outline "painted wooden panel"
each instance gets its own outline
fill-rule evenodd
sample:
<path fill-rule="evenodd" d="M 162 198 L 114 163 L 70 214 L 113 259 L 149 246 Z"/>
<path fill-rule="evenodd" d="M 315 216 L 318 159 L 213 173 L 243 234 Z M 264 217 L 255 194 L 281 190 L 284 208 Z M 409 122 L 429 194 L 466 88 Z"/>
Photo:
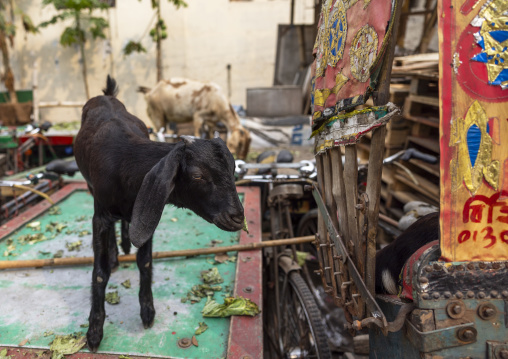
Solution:
<path fill-rule="evenodd" d="M 381 67 L 391 35 L 394 23 L 393 18 L 397 6 L 397 1 L 373 0 L 325 0 L 323 2 L 318 29 L 318 33 L 314 47 L 315 60 L 312 66 L 313 77 L 312 82 L 312 103 L 313 131 L 312 136 L 316 136 L 316 154 L 332 147 L 356 143 L 362 135 L 383 124 L 398 110 L 392 104 L 365 108 L 358 110 L 357 106 L 365 104 L 372 92 L 376 90 Z"/>
<path fill-rule="evenodd" d="M 442 259 L 450 261 L 508 260 L 508 141 L 502 139 L 508 132 L 508 17 L 505 13 L 508 9 L 508 0 L 441 0 L 439 8 L 440 61 L 440 105 L 441 132 L 440 137 L 441 159 L 441 238 Z"/>

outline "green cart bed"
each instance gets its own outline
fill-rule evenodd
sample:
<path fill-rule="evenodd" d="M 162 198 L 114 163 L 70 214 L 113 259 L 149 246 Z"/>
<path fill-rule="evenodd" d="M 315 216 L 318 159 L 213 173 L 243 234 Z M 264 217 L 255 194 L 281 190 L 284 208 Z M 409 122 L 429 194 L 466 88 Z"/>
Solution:
<path fill-rule="evenodd" d="M 123 263 L 111 276 L 106 293 L 117 292 L 120 299 L 118 304 L 106 304 L 106 318 L 103 337 L 98 354 L 91 355 L 85 348 L 70 357 L 136 356 L 174 358 L 262 358 L 262 313 L 254 317 L 204 318 L 201 313 L 207 298 L 192 305 L 190 300 L 182 301 L 194 285 L 201 284 L 201 272 L 216 267 L 224 280 L 221 291 L 215 292 L 214 299 L 221 304 L 228 294 L 252 299 L 262 311 L 261 256 L 259 251 L 229 252 L 229 260 L 222 263 L 216 261 L 214 255 L 154 260 L 152 287 L 156 312 L 155 322 L 152 328 L 144 330 L 139 314 L 138 292 L 139 286 L 139 272 L 135 263 Z M 81 332 L 86 333 L 90 306 L 90 289 L 92 265 L 84 266 L 0 270 L 0 352 L 6 348 L 8 355 L 24 358 L 49 355 L 49 346 L 55 336 Z M 92 248 L 91 220 L 93 213 L 93 199 L 82 182 L 66 185 L 51 197 L 58 203 L 52 207 L 46 200 L 23 213 L 0 228 L 0 260 L 46 259 L 61 255 L 65 257 L 93 257 Z M 257 189 L 239 188 L 249 226 L 249 232 L 224 232 L 188 210 L 167 206 L 154 236 L 154 251 L 165 251 L 243 244 L 261 241 L 259 195 Z M 209 329 L 196 337 L 197 345 L 188 346 L 200 322 L 205 322 Z"/>

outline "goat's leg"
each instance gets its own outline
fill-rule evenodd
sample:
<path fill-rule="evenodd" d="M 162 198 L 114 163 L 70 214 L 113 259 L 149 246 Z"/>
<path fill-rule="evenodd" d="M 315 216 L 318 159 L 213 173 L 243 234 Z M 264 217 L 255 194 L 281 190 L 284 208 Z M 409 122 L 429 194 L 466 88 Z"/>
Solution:
<path fill-rule="evenodd" d="M 105 296 L 105 291 L 111 272 L 110 263 L 110 259 L 108 255 L 111 237 L 115 235 L 114 230 L 114 222 L 101 216 L 94 214 L 93 219 L 93 237 L 94 265 L 92 277 L 92 304 L 89 319 L 89 328 L 87 332 L 87 341 L 88 347 L 91 352 L 96 352 L 103 337 L 103 326 L 105 318 L 105 310 L 104 306 Z"/>
<path fill-rule="evenodd" d="M 151 287 L 152 279 L 152 244 L 153 236 L 144 245 L 140 247 L 137 253 L 137 263 L 140 273 L 140 289 L 139 293 L 140 311 L 140 315 L 145 329 L 152 327 L 154 322 L 155 312 Z"/>
<path fill-rule="evenodd" d="M 115 226 L 113 223 L 113 229 L 112 233 L 109 234 L 109 241 L 108 239 L 109 246 L 108 253 L 111 272 L 115 272 L 118 268 L 119 267 L 118 254 L 118 246 L 116 238 Z"/>
<path fill-rule="evenodd" d="M 201 130 L 207 119 L 210 115 L 209 111 L 205 111 L 201 110 L 194 113 L 193 116 L 194 136 L 200 138 L 201 136 Z"/>
<path fill-rule="evenodd" d="M 121 223 L 121 246 L 124 252 L 124 254 L 130 254 L 131 244 L 128 232 L 129 232 L 129 222 L 122 220 Z"/>

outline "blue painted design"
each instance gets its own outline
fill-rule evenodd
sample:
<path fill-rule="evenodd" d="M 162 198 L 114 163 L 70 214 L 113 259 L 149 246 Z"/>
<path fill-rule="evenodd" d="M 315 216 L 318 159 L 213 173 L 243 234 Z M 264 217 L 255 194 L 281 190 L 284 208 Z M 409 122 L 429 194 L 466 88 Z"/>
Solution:
<path fill-rule="evenodd" d="M 502 30 L 495 30 L 497 31 L 492 31 L 489 33 L 491 37 L 497 41 L 497 42 L 501 43 L 507 40 L 508 40 L 508 31 Z"/>
<path fill-rule="evenodd" d="M 480 52 L 472 58 L 472 60 L 480 62 L 486 62 L 488 61 L 487 56 L 488 55 L 484 52 Z"/>
<path fill-rule="evenodd" d="M 333 56 L 335 56 L 337 55 L 337 51 L 340 47 L 341 46 L 336 47 L 332 47 L 333 42 L 334 38 L 334 31 L 332 31 L 330 32 L 329 41 L 329 47 L 331 48 L 331 52 Z M 336 19 L 333 24 L 331 28 L 335 30 L 337 27 L 337 25 L 339 21 L 340 20 Z"/>
<path fill-rule="evenodd" d="M 467 139 L 468 151 L 472 167 L 474 167 L 478 154 L 479 149 L 481 144 L 481 138 L 482 136 L 480 128 L 474 123 L 468 130 L 467 135 Z M 486 132 L 490 135 L 490 127 L 487 122 Z"/>
<path fill-rule="evenodd" d="M 467 135 L 467 139 L 468 151 L 472 167 L 473 166 L 474 167 L 478 154 L 481 142 L 481 131 L 479 127 L 475 124 L 473 124 L 468 130 Z"/>
<path fill-rule="evenodd" d="M 508 69 L 503 69 L 492 83 L 494 85 L 500 85 L 504 82 L 508 81 Z"/>

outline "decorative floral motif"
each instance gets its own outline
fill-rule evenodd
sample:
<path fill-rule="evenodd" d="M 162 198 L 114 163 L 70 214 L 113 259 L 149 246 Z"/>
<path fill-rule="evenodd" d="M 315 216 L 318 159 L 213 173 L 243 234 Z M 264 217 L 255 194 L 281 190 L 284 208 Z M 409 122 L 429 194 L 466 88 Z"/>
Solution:
<path fill-rule="evenodd" d="M 351 73 L 359 82 L 366 82 L 370 76 L 370 68 L 376 58 L 378 47 L 378 36 L 374 28 L 367 24 L 366 24 L 357 32 L 353 40 L 350 51 Z"/>
<path fill-rule="evenodd" d="M 323 20 L 316 41 L 317 50 L 316 59 L 316 77 L 324 76 L 324 72 L 327 66 L 335 67 L 337 63 L 343 56 L 346 39 L 347 30 L 346 11 L 342 0 L 337 0 L 332 6 L 332 0 L 328 0 L 323 5 Z"/>

